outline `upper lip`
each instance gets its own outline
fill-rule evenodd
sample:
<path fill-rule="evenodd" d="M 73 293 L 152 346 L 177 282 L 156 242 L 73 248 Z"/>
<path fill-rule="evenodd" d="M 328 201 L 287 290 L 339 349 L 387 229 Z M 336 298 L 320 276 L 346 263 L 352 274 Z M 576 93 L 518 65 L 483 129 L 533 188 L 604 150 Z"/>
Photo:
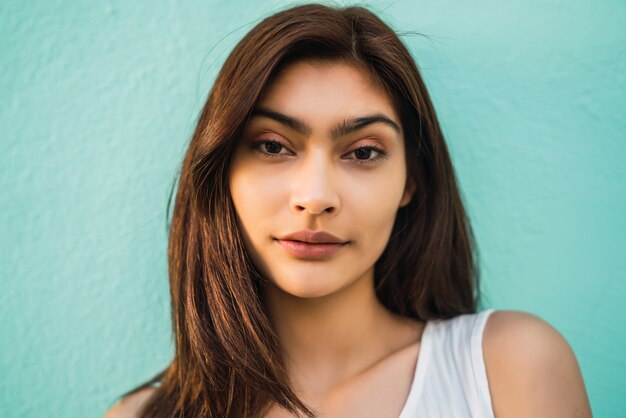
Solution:
<path fill-rule="evenodd" d="M 324 231 L 305 230 L 301 230 L 296 232 L 285 235 L 278 238 L 278 239 L 283 240 L 290 240 L 306 242 L 313 243 L 324 243 L 343 244 L 347 242 L 331 234 Z"/>

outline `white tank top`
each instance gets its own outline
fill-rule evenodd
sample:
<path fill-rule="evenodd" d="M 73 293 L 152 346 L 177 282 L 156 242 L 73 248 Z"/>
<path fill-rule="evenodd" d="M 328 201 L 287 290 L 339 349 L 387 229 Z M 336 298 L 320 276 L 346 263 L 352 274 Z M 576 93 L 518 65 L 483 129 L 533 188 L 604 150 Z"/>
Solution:
<path fill-rule="evenodd" d="M 444 320 L 432 320 L 427 322 L 421 340 L 416 367 L 410 391 L 399 418 L 465 418 L 469 417 L 490 418 L 494 417 L 482 350 L 482 335 L 488 317 L 495 309 L 489 309 L 475 314 L 466 314 Z"/>

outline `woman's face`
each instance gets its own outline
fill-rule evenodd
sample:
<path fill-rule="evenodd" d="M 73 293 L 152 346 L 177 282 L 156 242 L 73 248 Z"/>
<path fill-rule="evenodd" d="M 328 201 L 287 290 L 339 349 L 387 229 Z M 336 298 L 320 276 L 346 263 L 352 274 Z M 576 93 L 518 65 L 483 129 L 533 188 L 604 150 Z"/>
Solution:
<path fill-rule="evenodd" d="M 400 120 L 387 94 L 372 82 L 362 70 L 344 63 L 325 64 L 311 61 L 300 61 L 285 68 L 266 89 L 245 129 L 233 159 L 230 174 L 230 191 L 242 229 L 245 245 L 255 265 L 272 284 L 288 294 L 304 298 L 321 297 L 346 288 L 357 281 L 373 279 L 373 266 L 386 247 L 398 209 L 410 201 L 411 193 L 404 188 L 407 180 L 403 136 Z M 296 240 L 310 241 L 314 238 L 305 232 L 323 231 L 336 237 L 341 243 L 329 244 L 328 237 L 320 237 L 318 244 L 307 244 Z M 304 230 L 304 235 L 293 237 L 286 236 Z"/>

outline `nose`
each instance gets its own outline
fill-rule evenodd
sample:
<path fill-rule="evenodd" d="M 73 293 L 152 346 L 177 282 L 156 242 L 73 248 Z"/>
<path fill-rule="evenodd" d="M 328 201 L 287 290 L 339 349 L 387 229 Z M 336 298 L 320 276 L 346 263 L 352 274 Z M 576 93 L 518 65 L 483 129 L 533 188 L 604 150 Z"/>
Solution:
<path fill-rule="evenodd" d="M 334 173 L 332 163 L 328 161 L 328 157 L 320 153 L 318 154 L 312 154 L 307 158 L 303 158 L 302 162 L 295 169 L 291 186 L 291 199 L 290 203 L 292 210 L 298 213 L 306 212 L 312 215 L 319 215 L 325 213 L 334 214 L 338 212 L 340 205 L 340 201 L 336 186 L 337 179 Z"/>

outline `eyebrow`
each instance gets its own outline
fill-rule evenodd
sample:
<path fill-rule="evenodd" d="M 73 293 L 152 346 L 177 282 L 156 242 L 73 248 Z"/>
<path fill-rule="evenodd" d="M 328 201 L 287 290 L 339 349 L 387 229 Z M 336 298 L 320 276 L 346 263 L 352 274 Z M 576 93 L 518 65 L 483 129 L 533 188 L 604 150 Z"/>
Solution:
<path fill-rule="evenodd" d="M 379 123 L 392 127 L 399 135 L 401 131 L 399 126 L 392 119 L 382 114 L 378 113 L 359 117 L 349 117 L 340 122 L 331 129 L 331 138 L 334 140 L 340 137 L 363 128 L 369 125 Z M 309 136 L 312 130 L 307 124 L 300 120 L 271 109 L 263 107 L 258 107 L 253 109 L 251 116 L 261 116 L 269 118 L 288 126 L 293 129 L 305 135 Z"/>

